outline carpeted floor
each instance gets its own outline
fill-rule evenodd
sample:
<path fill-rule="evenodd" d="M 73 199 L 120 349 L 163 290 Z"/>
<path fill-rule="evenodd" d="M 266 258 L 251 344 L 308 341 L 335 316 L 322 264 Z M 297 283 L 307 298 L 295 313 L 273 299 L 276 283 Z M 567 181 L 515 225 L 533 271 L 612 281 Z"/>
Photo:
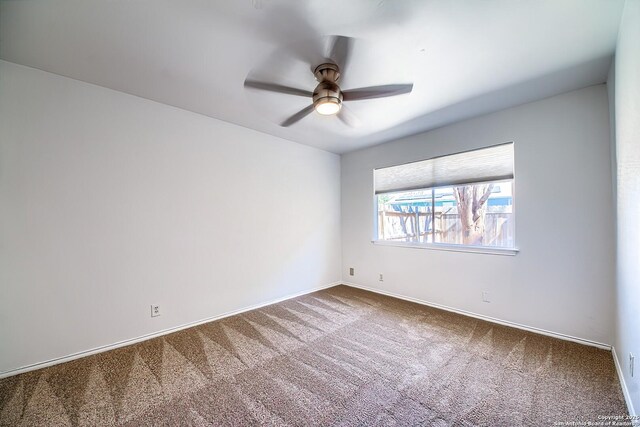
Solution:
<path fill-rule="evenodd" d="M 13 426 L 76 425 L 290 425 L 387 426 L 391 425 L 468 426 L 541 426 L 566 421 L 597 421 L 609 415 L 627 415 L 610 352 L 542 336 L 343 286 L 339 286 L 130 346 L 56 366 L 0 380 L 0 424 Z"/>

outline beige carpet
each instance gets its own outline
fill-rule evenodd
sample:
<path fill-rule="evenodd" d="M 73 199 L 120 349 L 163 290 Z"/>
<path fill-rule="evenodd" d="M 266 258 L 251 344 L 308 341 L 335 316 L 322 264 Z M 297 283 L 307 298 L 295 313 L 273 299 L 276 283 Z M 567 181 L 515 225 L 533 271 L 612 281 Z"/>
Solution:
<path fill-rule="evenodd" d="M 610 352 L 542 336 L 343 286 L 339 286 L 137 344 L 60 365 L 0 380 L 0 424 L 13 426 L 76 425 L 315 425 L 362 426 L 423 425 L 490 426 L 549 425 L 563 421 L 598 421 L 602 416 L 627 414 Z"/>

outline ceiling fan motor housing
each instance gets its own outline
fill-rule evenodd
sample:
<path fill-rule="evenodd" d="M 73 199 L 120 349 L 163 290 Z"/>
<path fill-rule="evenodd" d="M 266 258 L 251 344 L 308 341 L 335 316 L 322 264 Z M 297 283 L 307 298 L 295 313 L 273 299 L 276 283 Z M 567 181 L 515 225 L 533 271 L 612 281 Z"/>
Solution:
<path fill-rule="evenodd" d="M 338 85 L 332 82 L 325 82 L 320 83 L 315 89 L 313 93 L 313 100 L 314 104 L 326 98 L 333 98 L 337 99 L 340 104 L 343 99 L 342 93 Z"/>
<path fill-rule="evenodd" d="M 320 104 L 329 102 L 341 106 L 343 100 L 343 96 L 339 86 L 336 83 L 340 76 L 339 69 L 337 65 L 330 63 L 320 64 L 315 70 L 314 74 L 319 82 L 313 93 L 313 103 L 316 107 Z"/>
<path fill-rule="evenodd" d="M 338 81 L 340 77 L 340 73 L 339 68 L 336 64 L 332 63 L 323 63 L 316 67 L 314 71 L 314 75 L 319 82 L 328 81 L 334 82 L 334 83 Z"/>

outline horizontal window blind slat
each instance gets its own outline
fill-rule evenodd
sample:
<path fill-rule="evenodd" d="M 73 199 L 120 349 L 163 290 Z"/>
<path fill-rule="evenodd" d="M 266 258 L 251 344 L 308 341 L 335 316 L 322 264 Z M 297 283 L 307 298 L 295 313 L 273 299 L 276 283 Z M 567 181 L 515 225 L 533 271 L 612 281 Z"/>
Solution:
<path fill-rule="evenodd" d="M 377 169 L 374 171 L 375 189 L 376 194 L 419 189 L 424 188 L 447 186 L 512 179 L 514 175 L 513 158 L 513 143 L 499 145 L 406 164 Z"/>

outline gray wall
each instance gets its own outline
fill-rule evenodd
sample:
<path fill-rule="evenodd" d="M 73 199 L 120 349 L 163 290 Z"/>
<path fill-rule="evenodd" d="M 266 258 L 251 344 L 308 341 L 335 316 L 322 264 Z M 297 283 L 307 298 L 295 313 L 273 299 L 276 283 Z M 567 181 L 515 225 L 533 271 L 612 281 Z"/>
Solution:
<path fill-rule="evenodd" d="M 615 350 L 623 373 L 623 381 L 628 391 L 630 411 L 635 414 L 640 408 L 640 0 L 627 0 L 620 27 L 615 66 L 615 109 L 617 172 L 617 306 Z M 629 369 L 629 355 L 630 351 L 636 356 L 634 377 L 631 377 Z"/>
<path fill-rule="evenodd" d="M 339 156 L 182 110 L 0 60 L 0 372 L 160 331 L 332 283 L 340 278 L 340 163 Z M 150 304 L 159 303 L 164 314 L 151 319 Z"/>
<path fill-rule="evenodd" d="M 342 156 L 342 217 L 343 279 L 364 286 L 518 324 L 606 344 L 612 344 L 614 309 L 614 237 L 608 101 L 605 85 L 597 85 L 462 122 L 400 140 L 347 154 Z M 408 162 L 508 141 L 515 142 L 515 186 L 516 244 L 520 251 L 516 256 L 508 256 L 384 246 L 372 243 L 374 216 L 372 172 L 374 168 Z M 483 303 L 481 292 L 487 290 L 491 295 L 491 303 Z M 356 275 L 349 277 L 348 268 L 355 267 Z M 384 282 L 378 281 L 378 273 L 384 273 Z"/>

